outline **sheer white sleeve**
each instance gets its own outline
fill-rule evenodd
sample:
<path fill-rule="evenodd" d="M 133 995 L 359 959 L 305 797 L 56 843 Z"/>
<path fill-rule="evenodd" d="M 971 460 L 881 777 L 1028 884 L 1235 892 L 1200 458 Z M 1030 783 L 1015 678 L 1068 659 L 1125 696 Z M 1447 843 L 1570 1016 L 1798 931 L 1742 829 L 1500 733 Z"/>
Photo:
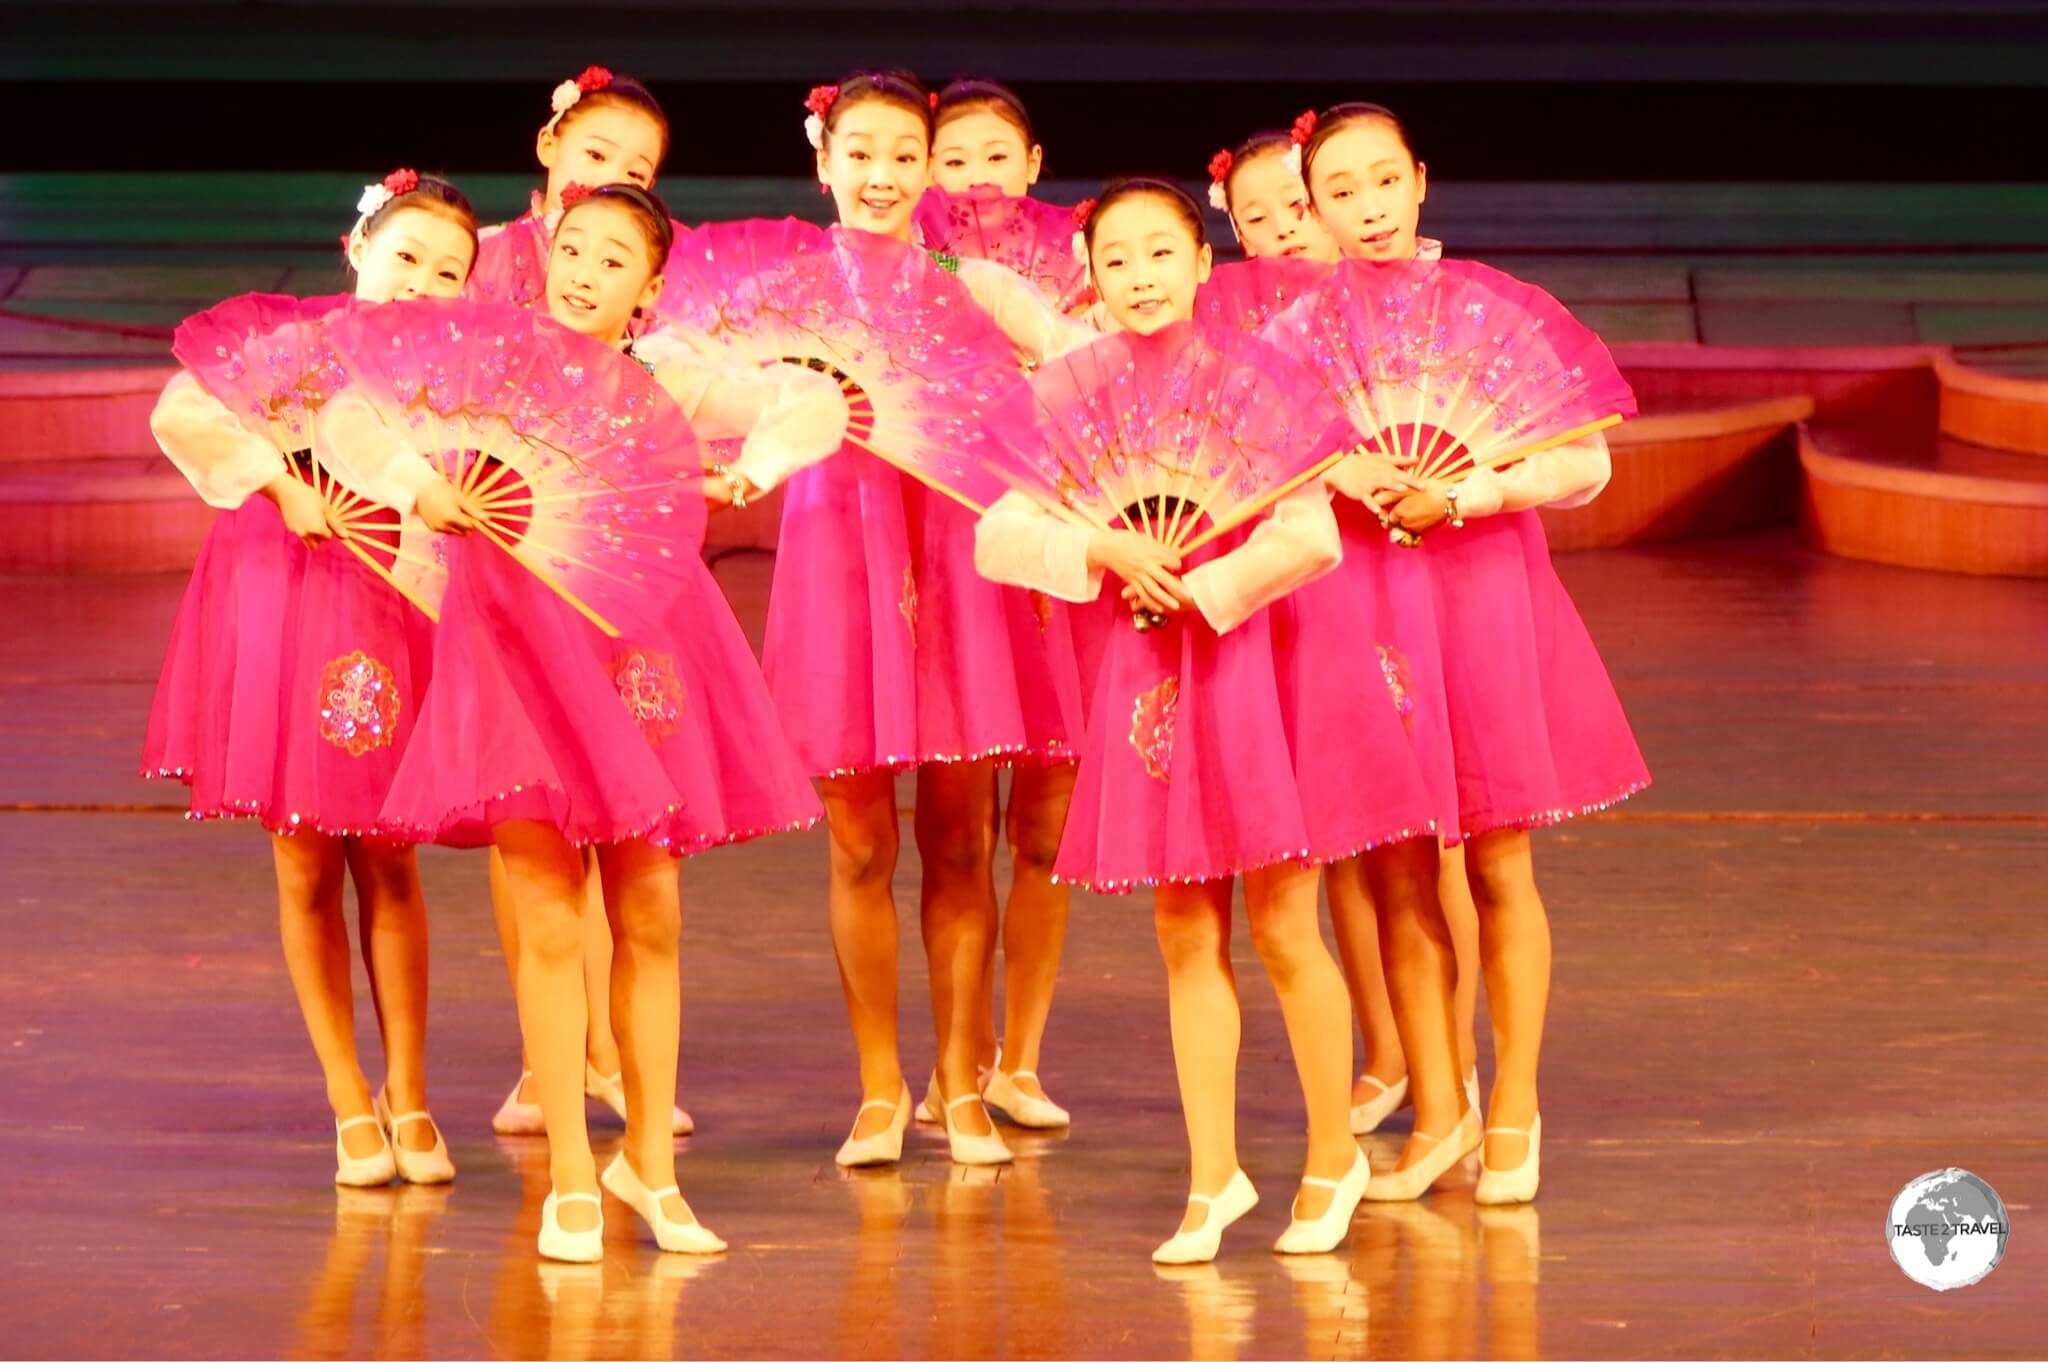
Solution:
<path fill-rule="evenodd" d="M 999 498 L 977 521 L 975 537 L 975 567 L 983 577 L 1005 584 L 1038 590 L 1053 598 L 1073 602 L 1093 601 L 1100 595 L 1104 574 L 1098 569 L 1091 570 L 1087 562 L 1091 528 L 1064 521 L 1024 494 L 1012 491 Z"/>
<path fill-rule="evenodd" d="M 1610 480 L 1612 464 L 1603 433 L 1595 431 L 1582 439 L 1541 452 L 1500 470 L 1478 469 L 1458 486 L 1458 508 L 1462 517 L 1477 517 L 1549 506 L 1567 508 L 1586 504 L 1595 498 Z"/>
<path fill-rule="evenodd" d="M 1184 573 L 1182 580 L 1204 617 L 1219 634 L 1228 632 L 1279 598 L 1336 568 L 1342 557 L 1341 541 L 1326 486 L 1318 479 L 1278 501 L 1241 546 Z"/>
<path fill-rule="evenodd" d="M 287 469 L 281 454 L 268 439 L 245 428 L 222 402 L 204 389 L 188 372 L 181 371 L 169 381 L 151 414 L 150 429 L 159 447 L 207 505 L 233 510 Z"/>

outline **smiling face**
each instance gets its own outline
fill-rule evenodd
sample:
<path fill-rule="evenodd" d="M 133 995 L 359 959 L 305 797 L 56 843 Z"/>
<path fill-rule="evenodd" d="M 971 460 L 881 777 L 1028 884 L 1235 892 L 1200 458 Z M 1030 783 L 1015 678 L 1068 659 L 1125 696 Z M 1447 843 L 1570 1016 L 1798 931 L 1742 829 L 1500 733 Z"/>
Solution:
<path fill-rule="evenodd" d="M 1327 263 L 1339 258 L 1336 244 L 1310 209 L 1306 190 L 1284 153 L 1275 148 L 1240 162 L 1233 170 L 1229 183 L 1232 223 L 1248 256 L 1304 258 Z"/>
<path fill-rule="evenodd" d="M 575 205 L 564 217 L 554 238 L 546 276 L 546 299 L 550 315 L 572 329 L 613 345 L 624 339 L 636 308 L 652 306 L 663 285 L 646 234 L 632 209 L 598 200 Z"/>
<path fill-rule="evenodd" d="M 476 243 L 474 235 L 460 223 L 437 211 L 422 207 L 400 207 L 392 210 L 369 238 L 352 243 L 347 257 L 357 273 L 354 296 L 365 302 L 383 302 L 424 297 L 459 297 L 474 261 Z"/>
<path fill-rule="evenodd" d="M 1416 251 L 1419 210 L 1426 197 L 1426 167 L 1414 159 L 1397 131 L 1381 118 L 1360 119 L 1341 128 L 1321 144 L 1309 166 L 1310 186 L 1315 212 L 1345 258 L 1396 260 L 1412 258 Z"/>
<path fill-rule="evenodd" d="M 664 150 L 664 134 L 658 123 L 644 111 L 630 106 L 607 104 L 574 111 L 552 128 L 544 128 L 536 141 L 536 155 L 548 172 L 543 204 L 546 212 L 559 209 L 561 190 L 573 182 L 592 188 L 614 183 L 631 183 L 647 189 L 653 185 Z"/>
<path fill-rule="evenodd" d="M 933 151 L 933 180 L 948 193 L 961 194 L 980 184 L 994 186 L 1007 196 L 1022 197 L 1038 179 L 1042 163 L 1042 147 L 1027 146 L 1024 135 L 1014 123 L 989 107 L 972 108 L 949 116 L 935 135 Z"/>
<path fill-rule="evenodd" d="M 1172 201 L 1154 192 L 1123 197 L 1095 215 L 1090 259 L 1092 279 L 1112 319 L 1125 330 L 1149 335 L 1173 323 L 1192 318 L 1198 286 L 1209 278 L 1212 256 Z"/>
<path fill-rule="evenodd" d="M 908 240 L 916 201 L 929 184 L 931 166 L 925 119 L 893 102 L 873 98 L 840 112 L 816 157 L 818 180 L 832 191 L 842 225 Z"/>

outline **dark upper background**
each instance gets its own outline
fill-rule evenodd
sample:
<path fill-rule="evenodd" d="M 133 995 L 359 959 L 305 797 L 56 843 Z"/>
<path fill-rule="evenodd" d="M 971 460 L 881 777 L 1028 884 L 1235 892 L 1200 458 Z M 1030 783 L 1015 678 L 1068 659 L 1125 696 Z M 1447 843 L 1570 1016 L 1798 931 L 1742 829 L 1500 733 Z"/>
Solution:
<path fill-rule="evenodd" d="M 593 61 L 646 79 L 668 107 L 678 135 L 669 176 L 804 176 L 802 95 L 860 64 L 908 65 L 932 82 L 972 72 L 1010 81 L 1027 97 L 1049 152 L 1048 174 L 1078 180 L 1143 169 L 1196 179 L 1214 149 L 1338 98 L 1375 98 L 1402 111 L 1436 172 L 1465 180 L 2028 181 L 2048 180 L 2048 5 L 2030 0 L 1570 1 L 1516 4 L 1493 0 L 1192 0 L 975 0 L 952 4 L 837 4 L 830 0 L 643 0 L 639 3 L 416 1 L 404 4 L 159 0 L 155 3 L 0 3 L 0 171 L 353 170 L 404 163 L 474 172 L 525 172 L 551 85 Z M 89 101 L 90 120 L 50 116 Z"/>

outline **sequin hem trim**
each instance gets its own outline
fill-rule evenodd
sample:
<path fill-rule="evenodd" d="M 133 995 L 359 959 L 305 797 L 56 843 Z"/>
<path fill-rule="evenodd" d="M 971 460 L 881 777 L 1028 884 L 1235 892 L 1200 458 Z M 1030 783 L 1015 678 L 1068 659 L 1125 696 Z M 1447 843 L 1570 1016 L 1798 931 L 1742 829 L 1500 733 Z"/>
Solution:
<path fill-rule="evenodd" d="M 1491 832 L 1511 829 L 1530 830 L 1553 826 L 1575 818 L 1594 815 L 1615 806 L 1649 787 L 1651 781 L 1647 777 L 1640 781 L 1631 783 L 1618 792 L 1600 800 L 1573 808 L 1544 810 L 1518 817 L 1499 818 L 1460 827 L 1458 840 L 1462 841 Z"/>
<path fill-rule="evenodd" d="M 1122 895 L 1141 888 L 1155 888 L 1166 884 L 1181 885 L 1234 879 L 1244 874 L 1279 865 L 1297 865 L 1307 868 L 1316 868 L 1344 861 L 1379 847 L 1438 833 L 1438 824 L 1432 819 L 1422 825 L 1404 829 L 1336 851 L 1320 851 L 1313 849 L 1275 853 L 1267 857 L 1208 872 L 1140 877 L 1124 880 L 1093 880 L 1063 875 L 1055 871 L 1052 878 L 1053 883 L 1084 889 L 1094 893 Z"/>
<path fill-rule="evenodd" d="M 682 857 L 771 835 L 808 830 L 822 821 L 822 812 L 793 822 L 679 838 L 655 836 L 655 829 L 684 810 L 683 804 L 672 805 L 640 822 L 627 821 L 601 836 L 577 836 L 560 829 L 569 844 L 578 848 L 639 840 Z M 469 820 L 445 817 L 436 825 L 402 821 L 391 824 L 393 835 L 403 835 L 422 843 L 435 843 L 452 828 L 464 826 Z M 496 825 L 488 813 L 488 805 L 539 789 L 566 800 L 569 794 L 559 786 L 543 780 L 516 783 L 510 790 L 481 795 L 473 802 L 487 807 L 482 822 L 487 829 Z"/>
<path fill-rule="evenodd" d="M 205 808 L 192 807 L 181 815 L 186 821 L 256 821 L 274 835 L 289 836 L 308 831 L 339 838 L 352 838 L 414 845 L 420 840 L 388 826 L 338 827 L 314 815 L 298 812 L 280 815 L 258 802 L 221 801 Z M 145 779 L 176 779 L 189 789 L 197 773 L 179 768 L 144 769 L 139 774 Z"/>
<path fill-rule="evenodd" d="M 810 771 L 812 779 L 834 779 L 883 771 L 898 772 L 929 764 L 944 765 L 990 760 L 1012 765 L 1019 761 L 1032 761 L 1045 765 L 1071 764 L 1079 761 L 1079 753 L 1066 741 L 1041 744 L 1002 745 L 967 754 L 890 755 L 865 765 Z"/>

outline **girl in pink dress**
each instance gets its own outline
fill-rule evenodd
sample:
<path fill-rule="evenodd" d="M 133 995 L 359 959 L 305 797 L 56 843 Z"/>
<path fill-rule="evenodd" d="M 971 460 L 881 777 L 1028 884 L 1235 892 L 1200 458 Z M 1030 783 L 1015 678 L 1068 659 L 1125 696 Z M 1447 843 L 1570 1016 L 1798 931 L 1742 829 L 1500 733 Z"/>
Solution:
<path fill-rule="evenodd" d="M 1167 624 L 1144 634 L 1123 623 L 1112 635 L 1088 725 L 1076 794 L 1056 867 L 1061 877 L 1111 892 L 1153 886 L 1155 925 L 1167 967 L 1174 1050 L 1191 1152 L 1191 1194 L 1181 1229 L 1153 1254 L 1163 1264 L 1211 1260 L 1225 1228 L 1255 1205 L 1258 1196 L 1237 1163 L 1234 1124 L 1239 1018 L 1229 947 L 1232 884 L 1242 874 L 1253 938 L 1278 992 L 1308 1111 L 1308 1151 L 1292 1223 L 1274 1247 L 1281 1253 L 1325 1253 L 1343 1241 L 1370 1172 L 1347 1127 L 1350 1039 L 1343 982 L 1319 935 L 1316 866 L 1372 843 L 1432 845 L 1434 804 L 1393 704 L 1360 707 L 1346 729 L 1376 759 L 1369 788 L 1344 806 L 1371 805 L 1371 831 L 1346 823 L 1343 842 L 1330 840 L 1329 794 L 1302 782 L 1303 747 L 1330 736 L 1297 732 L 1288 674 L 1275 650 L 1276 602 L 1338 563 L 1338 538 L 1323 486 L 1315 480 L 1277 502 L 1254 531 L 1231 531 L 1194 565 L 1148 536 L 1069 525 L 1012 492 L 981 521 L 976 564 L 988 574 L 1076 600 L 1097 596 L 1105 570 L 1125 580 L 1124 599 L 1166 617 Z M 1099 388 L 1081 400 L 1115 406 L 1119 376 L 1169 346 L 1222 349 L 1241 332 L 1190 330 L 1197 290 L 1211 267 L 1199 209 L 1173 184 L 1134 179 L 1110 185 L 1086 221 L 1092 276 L 1119 335 L 1102 338 L 1083 357 L 1129 353 L 1129 362 L 1103 363 Z M 1351 433 L 1332 403 L 1286 360 L 1267 351 L 1264 405 L 1294 420 L 1303 468 L 1341 447 Z M 1071 380 L 1064 364 L 1034 376 L 1031 388 L 1048 407 L 1070 398 L 1050 386 Z M 1189 408 L 1219 407 L 1209 381 L 1187 383 Z"/>
<path fill-rule="evenodd" d="M 995 933 L 990 934 L 982 981 L 983 1001 L 978 1014 L 976 1066 L 985 1102 L 1025 1128 L 1061 1128 L 1070 1124 L 1069 1113 L 1049 1098 L 1039 1078 L 1040 1054 L 1060 965 L 1071 894 L 1051 873 L 1072 792 L 1075 766 L 1068 762 L 1014 762 L 1003 824 L 1010 848 L 1012 876 L 1000 928 L 1004 970 L 1002 1030 L 998 1034 L 995 1008 Z M 1043 169 L 1044 155 L 1023 102 L 1013 91 L 993 81 L 963 78 L 940 90 L 934 116 L 933 186 L 919 207 L 919 225 L 928 244 L 964 255 L 967 244 L 933 239 L 932 220 L 943 215 L 952 197 L 998 192 L 1004 199 L 993 207 L 1049 214 L 1065 225 L 1071 215 L 1026 197 Z M 1072 639 L 1084 697 L 1112 617 L 1107 609 L 1049 602 L 1049 629 L 1066 631 Z M 1055 239 L 1059 257 L 1034 269 L 1031 261 L 991 257 L 1022 271 L 1056 307 L 1067 305 L 1077 288 L 1085 289 L 1085 267 L 1073 258 L 1066 230 Z M 919 1106 L 919 1119 L 938 1120 L 927 1104 Z"/>
<path fill-rule="evenodd" d="M 680 1026 L 678 856 L 815 821 L 820 811 L 803 772 L 777 734 L 774 713 L 745 640 L 701 557 L 705 483 L 698 445 L 670 386 L 700 409 L 712 400 L 703 376 L 648 367 L 627 349 L 629 323 L 658 294 L 670 241 L 666 209 L 637 186 L 609 185 L 570 202 L 555 236 L 544 292 L 549 317 L 511 328 L 512 309 L 471 309 L 461 317 L 402 323 L 413 338 L 506 331 L 544 349 L 545 368 L 604 398 L 615 445 L 640 451 L 642 484 L 674 478 L 679 494 L 658 519 L 640 521 L 639 541 L 654 528 L 672 584 L 608 636 L 482 535 L 448 543 L 449 578 L 434 655 L 438 682 L 423 701 L 419 736 L 396 774 L 383 813 L 386 824 L 457 845 L 493 844 L 501 853 L 518 923 L 517 1006 L 548 1131 L 553 1188 L 543 1213 L 539 1252 L 560 1261 L 595 1261 L 603 1254 L 599 1183 L 584 1116 L 584 848 L 594 846 L 615 947 L 612 974 L 628 1116 L 624 1150 L 605 1169 L 601 1184 L 647 1221 L 664 1251 L 717 1253 L 725 1244 L 697 1221 L 676 1188 L 671 1123 Z M 367 492 L 396 502 L 446 485 L 402 433 L 408 423 L 383 395 L 384 448 L 349 440 L 364 455 L 340 471 Z M 374 364 L 381 331 L 362 327 L 350 362 Z M 358 405 L 330 404 L 328 420 L 351 425 L 370 421 Z"/>
<path fill-rule="evenodd" d="M 547 177 L 543 189 L 534 192 L 528 212 L 511 222 L 482 228 L 478 261 L 467 294 L 479 300 L 533 306 L 541 297 L 553 233 L 562 213 L 562 190 L 573 184 L 591 187 L 619 183 L 652 189 L 669 147 L 671 129 L 661 105 L 640 81 L 591 65 L 575 78 L 558 83 L 551 96 L 552 115 L 536 135 L 535 154 Z"/>
<path fill-rule="evenodd" d="M 573 185 L 592 187 L 617 183 L 652 189 L 669 147 L 671 129 L 661 105 L 640 81 L 594 66 L 554 87 L 551 116 L 536 135 L 535 152 L 546 177 L 544 187 L 533 194 L 529 211 L 514 221 L 481 229 L 478 262 L 466 294 L 474 299 L 534 306 L 540 302 L 553 234 L 562 214 L 563 193 Z M 611 1021 L 609 978 L 613 951 L 608 924 L 599 907 L 598 875 L 592 862 L 592 910 L 583 916 L 590 933 L 586 954 L 586 994 L 590 1006 L 585 1094 L 607 1106 L 620 1121 L 626 1116 L 620 1059 Z M 499 1134 L 539 1134 L 545 1125 L 534 1091 L 531 1067 L 522 1055 L 521 1075 L 492 1118 L 493 1129 Z M 493 912 L 508 969 L 518 957 L 516 921 L 504 888 L 502 860 L 494 850 L 490 862 Z M 671 1119 L 676 1134 L 694 1132 L 694 1118 L 678 1105 Z"/>
<path fill-rule="evenodd" d="M 788 478 L 763 663 L 786 729 L 822 790 L 831 836 L 830 911 L 833 939 L 860 1062 L 862 1105 L 836 1160 L 848 1166 L 895 1162 L 913 1108 L 897 1045 L 897 928 L 892 883 L 900 836 L 894 789 L 899 771 L 916 769 L 915 835 L 922 865 L 922 916 L 939 1053 L 926 1100 L 947 1127 L 951 1157 L 963 1163 L 1001 1163 L 1012 1156 L 981 1105 L 974 1062 L 985 1009 L 982 980 L 996 913 L 992 866 L 997 762 L 1062 762 L 1070 757 L 1074 679 L 1059 674 L 1057 643 L 1027 592 L 1002 589 L 973 572 L 973 514 L 859 448 L 849 448 Z M 930 179 L 933 96 L 907 74 L 863 72 L 812 92 L 807 123 L 818 181 L 839 212 L 829 249 L 848 261 L 849 277 L 904 269 L 914 210 Z M 1039 358 L 1064 343 L 1065 326 L 1028 283 L 990 260 L 920 260 L 922 292 L 959 292 L 985 309 L 1025 357 Z M 761 490 L 743 479 L 742 496 Z"/>
<path fill-rule="evenodd" d="M 177 619 L 152 706 L 143 774 L 179 778 L 192 788 L 191 817 L 255 817 L 271 832 L 285 959 L 336 1122 L 336 1183 L 445 1182 L 455 1175 L 445 1144 L 426 1111 L 424 1062 L 428 956 L 425 911 L 411 845 L 377 835 L 381 805 L 417 718 L 432 646 L 428 620 L 337 542 L 324 498 L 309 482 L 310 421 L 295 448 L 281 448 L 264 423 L 262 408 L 308 401 L 299 389 L 260 393 L 237 348 L 261 314 L 317 336 L 317 319 L 358 303 L 454 295 L 461 290 L 476 249 L 474 216 L 464 195 L 445 182 L 402 170 L 366 189 L 345 250 L 356 281 L 351 298 L 234 300 L 181 326 L 176 349 L 188 368 L 169 383 L 152 417 L 152 433 L 204 501 L 222 509 L 199 555 Z M 350 876 L 357 887 L 364 955 L 386 1057 L 385 1087 L 374 1097 L 357 1056 L 343 890 Z M 431 497 L 420 509 L 429 522 L 450 523 L 452 503 Z M 316 345 L 279 334 L 279 347 Z"/>
<path fill-rule="evenodd" d="M 1497 1067 L 1489 1099 L 1479 1200 L 1488 1203 L 1528 1200 L 1537 1191 L 1540 1132 L 1535 1080 L 1550 972 L 1549 928 L 1533 876 L 1528 830 L 1606 806 L 1647 785 L 1649 777 L 1598 653 L 1552 567 L 1536 506 L 1583 504 L 1604 486 L 1610 469 L 1605 444 L 1596 432 L 1497 472 L 1482 469 L 1460 484 L 1419 483 L 1369 457 L 1356 460 L 1332 481 L 1339 493 L 1403 530 L 1428 533 L 1422 549 L 1436 595 L 1440 657 L 1454 755 L 1458 823 L 1480 927 L 1480 953 L 1491 1003 Z M 1347 103 L 1322 114 L 1304 148 L 1304 171 L 1316 213 L 1348 260 L 1429 263 L 1416 229 L 1428 179 L 1395 115 L 1378 105 Z M 1436 1036 L 1434 990 L 1427 988 L 1401 1032 L 1416 1090 L 1417 1131 L 1386 1189 L 1418 1195 L 1447 1168 L 1470 1137 L 1449 1138 L 1447 1102 L 1425 1111 L 1423 1082 L 1440 1089 L 1450 1046 Z M 1396 1008 L 1402 1009 L 1401 962 L 1391 960 Z"/>
<path fill-rule="evenodd" d="M 1298 117 L 1288 130 L 1257 132 L 1233 151 L 1219 151 L 1209 164 L 1211 206 L 1227 213 L 1248 260 L 1241 264 L 1220 266 L 1203 292 L 1203 313 L 1257 330 L 1317 284 L 1341 253 L 1311 207 L 1301 171 L 1303 149 L 1317 123 L 1311 111 Z M 1355 857 L 1326 867 L 1326 883 L 1341 956 L 1368 1062 L 1353 1086 L 1351 1121 L 1354 1134 L 1368 1134 L 1409 1100 L 1408 1072 L 1382 963 L 1375 912 L 1363 860 Z M 1453 838 L 1440 858 L 1439 897 L 1456 955 L 1459 1056 L 1469 1103 L 1477 1105 L 1474 1035 L 1478 976 L 1478 927 L 1460 845 Z M 1360 534 L 1363 508 L 1346 501 L 1337 507 L 1349 561 L 1373 560 L 1381 574 L 1382 596 L 1419 603 L 1429 588 L 1425 565 L 1387 554 L 1383 533 Z M 1386 640 L 1398 658 L 1411 659 L 1434 651 L 1433 611 L 1409 616 L 1419 626 L 1429 612 L 1426 637 Z"/>

